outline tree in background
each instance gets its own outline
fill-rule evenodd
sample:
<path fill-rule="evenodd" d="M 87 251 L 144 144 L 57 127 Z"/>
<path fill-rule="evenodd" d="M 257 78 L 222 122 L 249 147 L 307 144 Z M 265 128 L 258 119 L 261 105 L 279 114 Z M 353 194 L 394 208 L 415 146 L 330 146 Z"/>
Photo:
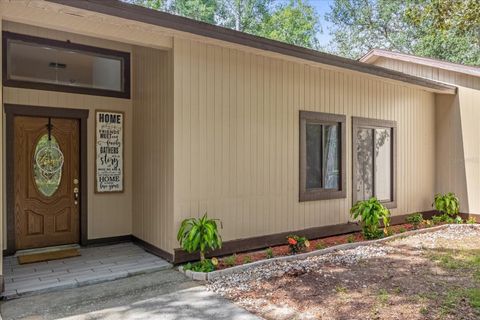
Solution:
<path fill-rule="evenodd" d="M 476 0 L 407 0 L 403 1 L 391 0 L 335 0 L 332 6 L 331 11 L 326 17 L 333 24 L 333 38 L 330 46 L 333 53 L 352 58 L 358 58 L 373 48 L 380 48 L 461 63 L 480 65 L 480 1 Z"/>
<path fill-rule="evenodd" d="M 288 43 L 311 48 L 318 48 L 317 33 L 320 29 L 319 19 L 313 7 L 304 0 L 287 0 L 283 1 L 273 0 L 124 0 L 131 3 L 187 17 L 244 32 Z"/>
<path fill-rule="evenodd" d="M 453 62 L 476 65 L 480 65 L 480 0 L 413 0 L 405 12 L 405 18 L 417 31 L 417 40 L 413 48 L 413 52 L 418 55 L 433 57 Z"/>
<path fill-rule="evenodd" d="M 252 34 L 258 34 L 264 21 L 268 19 L 271 9 L 272 0 L 218 0 L 221 4 L 221 10 L 217 24 L 226 27 L 236 30 Z"/>
<path fill-rule="evenodd" d="M 288 4 L 282 4 L 269 16 L 263 22 L 257 34 L 267 38 L 273 39 L 300 46 L 311 48 L 318 48 L 319 44 L 316 35 L 320 30 L 319 19 L 313 7 L 308 4 L 303 0 L 290 0 Z"/>
<path fill-rule="evenodd" d="M 388 0 L 335 0 L 331 7 L 331 11 L 326 15 L 326 19 L 334 26 L 331 31 L 333 38 L 330 44 L 330 51 L 343 56 L 355 59 L 361 56 L 373 48 L 383 48 L 389 50 L 405 52 L 411 52 L 411 42 L 414 32 L 402 16 L 406 8 L 404 1 Z"/>

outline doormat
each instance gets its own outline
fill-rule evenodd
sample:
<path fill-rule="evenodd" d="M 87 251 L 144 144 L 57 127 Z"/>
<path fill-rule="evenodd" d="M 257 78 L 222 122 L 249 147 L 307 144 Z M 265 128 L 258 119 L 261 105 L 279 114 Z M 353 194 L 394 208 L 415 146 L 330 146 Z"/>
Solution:
<path fill-rule="evenodd" d="M 55 260 L 67 258 L 79 256 L 81 255 L 78 249 L 65 249 L 63 250 L 59 250 L 39 253 L 35 253 L 22 255 L 17 257 L 19 264 L 25 264 Z"/>

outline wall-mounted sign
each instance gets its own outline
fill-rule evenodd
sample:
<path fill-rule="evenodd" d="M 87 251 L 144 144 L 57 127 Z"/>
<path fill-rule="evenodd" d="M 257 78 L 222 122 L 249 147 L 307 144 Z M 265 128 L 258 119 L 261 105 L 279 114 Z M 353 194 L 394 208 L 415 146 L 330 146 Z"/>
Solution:
<path fill-rule="evenodd" d="M 123 148 L 124 112 L 102 111 L 96 110 L 96 128 L 95 133 L 96 137 L 95 142 L 96 146 L 95 159 L 95 169 L 96 175 L 95 192 L 99 193 L 114 192 L 123 192 L 124 185 L 123 184 Z"/>

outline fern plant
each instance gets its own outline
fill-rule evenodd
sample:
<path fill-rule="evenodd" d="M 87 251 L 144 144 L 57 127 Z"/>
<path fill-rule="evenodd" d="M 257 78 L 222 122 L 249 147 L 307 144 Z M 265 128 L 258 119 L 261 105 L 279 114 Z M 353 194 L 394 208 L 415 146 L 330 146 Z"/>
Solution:
<path fill-rule="evenodd" d="M 201 218 L 191 218 L 183 220 L 180 227 L 177 235 L 177 239 L 183 249 L 189 253 L 197 252 L 198 251 L 200 255 L 200 260 L 202 263 L 205 259 L 205 254 L 207 250 L 214 250 L 222 247 L 222 239 L 218 231 L 217 223 L 218 219 L 209 219 L 206 212 Z"/>
<path fill-rule="evenodd" d="M 351 208 L 350 212 L 351 216 L 355 219 L 360 219 L 362 226 L 362 232 L 366 239 L 373 239 L 378 238 L 382 236 L 382 232 L 380 229 L 381 223 L 382 221 L 384 228 L 383 233 L 387 235 L 390 221 L 390 213 L 388 209 L 383 206 L 374 196 L 368 200 L 359 201 Z"/>
<path fill-rule="evenodd" d="M 459 211 L 459 207 L 460 205 L 458 197 L 453 193 L 448 193 L 443 195 L 441 194 L 436 194 L 434 198 L 434 202 L 433 205 L 437 211 L 442 212 L 440 213 L 446 214 L 453 217 L 454 216 L 458 215 Z"/>

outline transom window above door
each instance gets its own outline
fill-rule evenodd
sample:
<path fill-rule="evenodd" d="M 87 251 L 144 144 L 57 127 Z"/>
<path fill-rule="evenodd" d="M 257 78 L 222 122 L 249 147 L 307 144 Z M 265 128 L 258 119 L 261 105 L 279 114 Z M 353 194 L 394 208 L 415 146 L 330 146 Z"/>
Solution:
<path fill-rule="evenodd" d="M 396 207 L 396 122 L 392 121 L 363 118 L 352 117 L 353 129 L 353 148 L 352 152 L 353 164 L 353 204 L 359 200 L 364 200 L 375 197 L 388 208 L 392 208 Z"/>
<path fill-rule="evenodd" d="M 299 195 L 300 201 L 308 201 L 325 199 L 346 198 L 345 185 L 345 123 L 346 117 L 342 115 L 330 114 L 316 112 L 300 111 L 300 178 Z"/>
<path fill-rule="evenodd" d="M 63 41 L 41 38 L 8 32 L 3 32 L 3 51 L 4 67 L 3 80 L 4 86 L 27 88 L 95 95 L 130 98 L 130 57 L 129 53 L 94 47 Z"/>

